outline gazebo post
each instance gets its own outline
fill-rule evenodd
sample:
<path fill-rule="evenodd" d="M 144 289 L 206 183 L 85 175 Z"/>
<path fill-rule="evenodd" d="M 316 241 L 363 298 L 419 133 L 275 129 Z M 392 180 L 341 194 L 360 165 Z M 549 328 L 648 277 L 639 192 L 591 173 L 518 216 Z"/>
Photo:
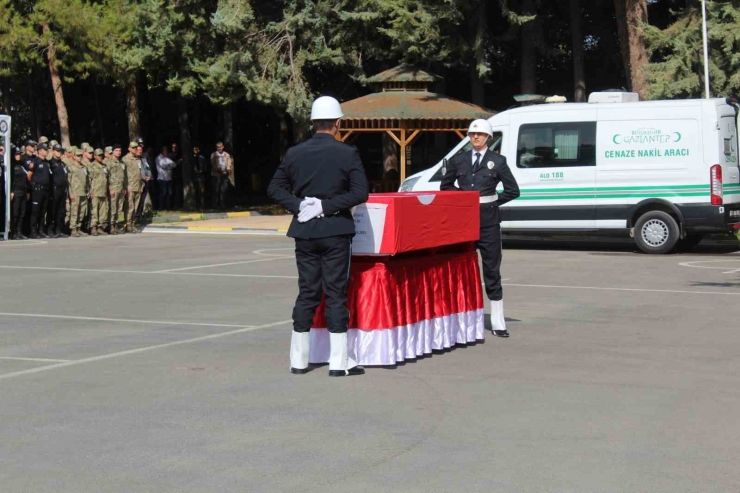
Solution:
<path fill-rule="evenodd" d="M 401 134 L 400 140 L 401 154 L 401 184 L 406 178 L 407 171 L 406 166 L 406 146 L 407 144 L 406 139 L 406 135 L 405 122 L 402 121 L 401 126 L 400 134 Z"/>

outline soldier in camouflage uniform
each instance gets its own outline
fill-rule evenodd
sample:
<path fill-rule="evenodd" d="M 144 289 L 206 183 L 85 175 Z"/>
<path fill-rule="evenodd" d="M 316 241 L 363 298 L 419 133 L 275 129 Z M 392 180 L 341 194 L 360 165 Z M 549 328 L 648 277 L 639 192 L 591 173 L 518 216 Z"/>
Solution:
<path fill-rule="evenodd" d="M 109 159 L 103 162 L 107 165 L 109 176 L 110 204 L 110 233 L 115 235 L 119 233 L 119 222 L 125 221 L 124 210 L 124 205 L 126 201 L 126 191 L 127 187 L 126 174 L 126 165 L 120 161 L 122 150 L 122 145 L 114 145 Z"/>
<path fill-rule="evenodd" d="M 108 170 L 103 161 L 104 151 L 97 148 L 94 152 L 94 161 L 91 162 L 90 167 L 91 186 L 90 189 L 92 212 L 91 210 L 91 232 L 92 236 L 97 236 L 100 234 L 107 235 L 104 229 L 108 221 Z"/>
<path fill-rule="evenodd" d="M 80 230 L 82 221 L 87 213 L 88 187 L 88 169 L 82 164 L 83 150 L 77 149 L 74 154 L 75 158 L 72 162 L 69 171 L 69 184 L 70 206 L 71 211 L 70 228 L 72 232 L 72 237 L 88 236 Z"/>
<path fill-rule="evenodd" d="M 71 167 L 75 160 L 75 153 L 78 148 L 76 146 L 72 146 L 66 150 L 65 155 L 62 160 L 68 173 L 68 183 L 71 179 L 70 172 Z M 66 201 L 65 208 L 65 223 L 68 227 L 71 234 L 71 210 L 69 197 L 71 194 L 68 190 L 68 197 Z"/>
<path fill-rule="evenodd" d="M 89 194 L 92 175 L 92 166 L 94 149 L 87 143 L 83 143 L 81 148 L 83 152 L 83 155 L 81 161 L 82 165 L 86 168 L 88 177 L 88 194 Z M 81 224 L 81 231 L 89 231 L 90 222 L 90 218 L 92 210 L 90 195 L 88 195 L 88 199 L 85 208 L 86 213 L 83 217 Z"/>
<path fill-rule="evenodd" d="M 138 233 L 135 224 L 135 217 L 141 194 L 142 181 L 141 176 L 142 162 L 137 156 L 138 143 L 131 141 L 129 147 L 129 153 L 123 158 L 123 162 L 126 166 L 127 185 L 128 193 L 128 204 L 125 231 L 133 233 Z"/>

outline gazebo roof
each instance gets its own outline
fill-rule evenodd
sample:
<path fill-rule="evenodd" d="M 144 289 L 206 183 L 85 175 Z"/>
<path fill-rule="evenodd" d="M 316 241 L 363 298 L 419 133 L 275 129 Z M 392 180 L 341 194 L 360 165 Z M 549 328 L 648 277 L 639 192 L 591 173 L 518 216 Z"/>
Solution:
<path fill-rule="evenodd" d="M 430 119 L 461 120 L 471 120 L 479 118 L 488 118 L 496 112 L 491 110 L 439 94 L 422 91 L 390 91 L 370 94 L 347 102 L 342 104 L 343 120 L 391 119 L 408 120 Z"/>
<path fill-rule="evenodd" d="M 439 76 L 425 71 L 413 65 L 402 64 L 390 69 L 389 69 L 367 79 L 367 82 L 371 84 L 380 84 L 388 82 L 425 82 L 429 83 L 434 82 L 439 79 Z"/>

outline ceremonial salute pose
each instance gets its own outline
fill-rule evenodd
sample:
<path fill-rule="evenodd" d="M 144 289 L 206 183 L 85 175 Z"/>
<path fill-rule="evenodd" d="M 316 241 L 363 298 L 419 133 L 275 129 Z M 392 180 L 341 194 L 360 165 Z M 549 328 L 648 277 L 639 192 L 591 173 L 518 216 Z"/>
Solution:
<path fill-rule="evenodd" d="M 357 150 L 334 139 L 343 115 L 338 101 L 330 97 L 320 97 L 313 104 L 311 118 L 316 133 L 311 139 L 290 149 L 279 167 L 268 188 L 268 195 L 294 215 L 287 236 L 295 238 L 295 250 L 299 279 L 299 293 L 293 312 L 294 328 L 291 345 L 291 372 L 295 374 L 307 373 L 309 363 L 309 333 L 316 310 L 322 299 L 322 286 L 326 301 L 326 316 L 331 345 L 329 367 L 329 376 L 359 375 L 365 372 L 348 353 L 347 333 L 349 318 L 346 295 L 351 255 L 351 242 L 355 232 L 354 222 L 350 209 L 366 201 L 368 197 L 367 178 Z"/>
<path fill-rule="evenodd" d="M 488 149 L 488 139 L 493 136 L 490 122 L 480 119 L 472 122 L 468 132 L 473 152 L 462 152 L 454 156 L 449 162 L 440 186 L 441 190 L 479 191 L 480 195 L 480 238 L 476 245 L 481 254 L 483 265 L 483 274 L 487 296 L 491 301 L 491 322 L 493 334 L 499 337 L 510 337 L 505 324 L 500 268 L 502 256 L 500 206 L 519 197 L 520 193 L 518 185 L 507 164 L 506 158 Z M 500 181 L 505 188 L 502 194 L 497 194 L 496 187 Z"/>

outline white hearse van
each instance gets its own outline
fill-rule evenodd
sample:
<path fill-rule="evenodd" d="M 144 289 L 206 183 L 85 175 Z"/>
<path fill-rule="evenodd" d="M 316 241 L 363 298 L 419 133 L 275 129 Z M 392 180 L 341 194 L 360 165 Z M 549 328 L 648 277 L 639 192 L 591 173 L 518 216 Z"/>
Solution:
<path fill-rule="evenodd" d="M 539 104 L 515 108 L 497 114 L 489 119 L 495 133 L 489 148 L 505 156 L 521 190 L 521 197 L 502 207 L 503 229 L 507 232 L 558 232 L 620 230 L 631 231 L 640 250 L 649 253 L 668 253 L 679 244 L 687 248 L 698 244 L 705 232 L 736 232 L 740 225 L 740 169 L 738 161 L 738 103 L 732 99 L 657 101 L 638 102 L 635 93 L 592 93 L 588 103 Z M 401 191 L 438 190 L 447 159 L 471 148 L 466 138 L 434 167 L 411 176 L 401 184 Z"/>

